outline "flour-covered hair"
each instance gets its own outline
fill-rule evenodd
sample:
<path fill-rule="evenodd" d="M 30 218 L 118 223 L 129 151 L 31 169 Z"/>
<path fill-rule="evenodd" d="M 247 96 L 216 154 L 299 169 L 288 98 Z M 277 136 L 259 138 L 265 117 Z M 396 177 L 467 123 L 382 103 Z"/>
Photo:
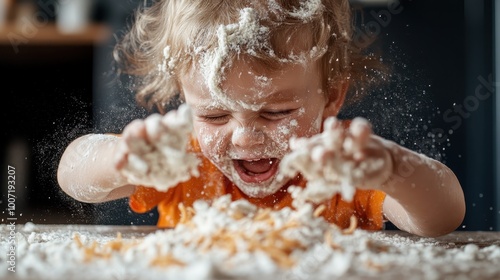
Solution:
<path fill-rule="evenodd" d="M 285 64 L 317 61 L 322 70 L 324 88 L 334 88 L 346 80 L 351 85 L 364 84 L 375 79 L 369 72 L 380 67 L 379 60 L 373 56 L 365 55 L 363 47 L 356 44 L 354 38 L 353 12 L 347 0 L 172 0 L 154 1 L 150 7 L 146 7 L 139 11 L 134 24 L 117 45 L 114 54 L 121 70 L 135 78 L 136 100 L 145 108 L 163 111 L 165 107 L 174 97 L 182 95 L 178 77 L 195 67 L 203 72 L 205 77 L 227 70 L 234 59 L 245 58 L 271 69 L 278 69 Z M 220 80 L 213 79 L 214 83 L 208 85 L 211 91 L 217 91 Z M 352 100 L 354 95 L 346 99 Z"/>

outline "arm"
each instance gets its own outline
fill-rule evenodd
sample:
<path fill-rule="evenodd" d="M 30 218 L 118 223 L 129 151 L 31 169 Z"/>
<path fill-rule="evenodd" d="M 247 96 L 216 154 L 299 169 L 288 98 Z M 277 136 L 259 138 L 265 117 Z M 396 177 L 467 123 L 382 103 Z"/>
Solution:
<path fill-rule="evenodd" d="M 85 202 L 102 202 L 129 196 L 133 191 L 135 186 L 127 184 L 126 178 L 120 173 L 116 167 L 116 153 L 120 142 L 119 137 L 110 135 L 90 134 L 81 137 L 73 141 L 66 149 L 60 161 L 57 174 L 59 184 L 66 193 L 77 200 Z"/>
<path fill-rule="evenodd" d="M 379 213 L 382 209 L 386 217 L 402 230 L 422 236 L 434 236 L 443 235 L 456 229 L 462 221 L 465 213 L 465 204 L 463 192 L 459 183 L 453 172 L 444 165 L 423 155 L 416 153 L 373 134 L 369 122 L 361 118 L 354 119 L 348 126 L 342 124 L 332 117 L 324 121 L 322 133 L 309 138 L 296 139 L 290 143 L 293 152 L 282 160 L 280 169 L 286 174 L 295 174 L 300 171 L 310 183 L 314 182 L 312 190 L 300 192 L 301 200 L 308 200 L 318 203 L 327 196 L 340 192 L 344 199 L 350 200 L 355 190 L 354 186 L 360 189 L 378 189 L 386 194 L 383 204 L 375 203 L 378 209 L 374 211 L 365 208 L 359 210 Z"/>
<path fill-rule="evenodd" d="M 406 231 L 423 236 L 437 236 L 449 233 L 457 228 L 463 220 L 465 213 L 465 203 L 463 191 L 454 173 L 447 167 L 439 162 L 390 142 L 384 146 L 388 147 L 393 161 L 393 169 L 388 181 L 380 188 L 388 195 L 384 203 L 384 212 L 387 218 L 399 228 Z"/>
<path fill-rule="evenodd" d="M 86 202 L 101 202 L 129 196 L 134 192 L 136 186 L 140 185 L 153 187 L 160 191 L 166 191 L 180 182 L 188 180 L 192 176 L 197 176 L 198 159 L 195 154 L 188 153 L 187 148 L 192 131 L 191 112 L 187 106 L 182 106 L 176 111 L 172 111 L 164 116 L 154 114 L 143 120 L 136 119 L 126 126 L 121 137 L 106 135 L 87 135 L 79 138 L 69 145 L 61 159 L 58 172 L 58 181 L 63 190 L 75 199 Z"/>
<path fill-rule="evenodd" d="M 354 140 L 361 149 L 361 153 L 356 160 L 362 161 L 368 159 L 382 159 L 384 163 L 381 167 L 366 173 L 361 184 L 361 188 L 375 188 L 385 192 L 387 196 L 384 202 L 383 209 L 385 216 L 399 228 L 411 233 L 423 236 L 437 236 L 446 234 L 456 229 L 463 220 L 465 213 L 465 204 L 464 195 L 459 182 L 453 172 L 443 164 L 439 162 L 400 146 L 394 142 L 386 140 L 373 134 L 367 122 L 360 121 L 354 122 L 349 130 Z"/>

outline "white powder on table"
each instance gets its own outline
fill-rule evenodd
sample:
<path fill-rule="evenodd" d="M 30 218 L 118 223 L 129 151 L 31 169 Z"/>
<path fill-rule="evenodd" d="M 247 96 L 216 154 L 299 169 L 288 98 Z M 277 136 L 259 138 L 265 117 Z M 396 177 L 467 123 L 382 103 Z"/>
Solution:
<path fill-rule="evenodd" d="M 107 226 L 88 227 L 76 226 L 52 226 L 28 224 L 17 229 L 16 273 L 10 273 L 7 269 L 6 254 L 0 254 L 0 279 L 7 279 L 260 279 L 478 279 L 500 279 L 500 246 L 491 243 L 496 235 L 489 235 L 490 245 L 481 248 L 474 244 L 458 246 L 434 239 L 398 234 L 357 230 L 346 232 L 316 216 L 312 207 L 306 204 L 297 210 L 287 208 L 277 211 L 259 209 L 245 201 L 232 201 L 227 195 L 214 202 L 211 206 L 204 202 L 196 202 L 193 209 L 183 209 L 183 223 L 174 229 L 156 230 L 146 233 L 139 227 L 131 227 L 120 237 L 116 237 L 116 232 L 126 228 Z M 9 232 L 6 225 L 0 225 L 0 252 L 7 252 Z"/>

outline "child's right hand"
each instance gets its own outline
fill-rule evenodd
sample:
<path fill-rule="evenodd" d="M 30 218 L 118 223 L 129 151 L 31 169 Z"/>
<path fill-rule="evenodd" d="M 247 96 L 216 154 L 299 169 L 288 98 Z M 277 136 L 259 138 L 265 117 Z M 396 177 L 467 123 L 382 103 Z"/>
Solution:
<path fill-rule="evenodd" d="M 145 121 L 137 119 L 128 124 L 123 131 L 122 136 L 118 142 L 117 146 L 115 164 L 115 168 L 120 171 L 124 168 L 128 161 L 128 156 L 131 150 L 130 146 L 132 142 L 137 141 L 137 139 L 142 139 L 147 140 L 147 135 L 145 127 Z"/>
<path fill-rule="evenodd" d="M 198 160 L 195 155 L 187 153 L 187 147 L 189 143 L 193 127 L 190 110 L 186 105 L 181 105 L 177 111 L 171 111 L 163 116 L 156 114 L 150 116 L 144 120 L 136 120 L 127 125 L 117 149 L 115 164 L 116 169 L 120 171 L 127 179 L 130 184 L 150 186 L 155 188 L 161 191 L 165 191 L 181 182 L 185 181 L 194 176 L 198 176 L 198 169 L 197 171 Z"/>
<path fill-rule="evenodd" d="M 137 119 L 128 124 L 123 131 L 122 136 L 118 144 L 117 153 L 116 155 L 115 166 L 117 170 L 123 170 L 128 163 L 128 159 L 131 154 L 139 152 L 140 146 L 146 147 L 158 140 L 159 131 L 163 126 L 161 123 L 161 115 L 155 114 L 143 119 Z M 146 127 L 148 122 L 150 127 L 156 126 L 158 129 L 148 131 Z M 143 143 L 142 145 L 138 143 Z"/>

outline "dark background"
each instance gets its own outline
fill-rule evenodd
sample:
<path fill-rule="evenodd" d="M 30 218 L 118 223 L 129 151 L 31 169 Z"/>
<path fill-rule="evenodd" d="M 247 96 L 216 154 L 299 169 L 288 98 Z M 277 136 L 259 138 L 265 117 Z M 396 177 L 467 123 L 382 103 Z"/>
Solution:
<path fill-rule="evenodd" d="M 382 50 L 384 63 L 392 67 L 390 84 L 370 89 L 370 95 L 359 103 L 343 110 L 342 117 L 364 116 L 372 121 L 376 132 L 405 146 L 445 162 L 458 176 L 466 195 L 467 215 L 460 230 L 500 230 L 500 186 L 497 178 L 498 138 L 494 135 L 499 131 L 495 108 L 495 93 L 488 94 L 487 88 L 495 91 L 495 84 L 488 79 L 495 80 L 494 29 L 494 8 L 492 0 L 438 0 L 402 1 L 394 6 L 398 12 L 390 13 L 387 5 L 363 6 L 364 16 L 359 16 L 357 22 L 358 31 L 368 38 L 378 37 L 373 50 Z M 94 205 L 77 202 L 60 191 L 55 178 L 58 160 L 67 145 L 78 136 L 92 132 L 119 132 L 132 119 L 146 116 L 146 112 L 136 107 L 125 77 L 114 79 L 111 54 L 115 40 L 132 21 L 133 9 L 144 1 L 121 0 L 94 1 L 91 17 L 94 23 L 106 25 L 112 31 L 106 40 L 80 44 L 22 43 L 16 53 L 11 43 L 4 41 L 0 45 L 1 97 L 1 109 L 3 124 L 0 155 L 1 165 L 6 169 L 8 165 L 16 166 L 16 214 L 19 222 L 56 223 L 152 224 L 156 219 L 156 213 L 141 215 L 130 213 L 126 200 Z M 1 175 L 3 197 L 0 203 L 2 224 L 7 220 L 6 174 L 5 170 Z M 37 25 L 42 29 L 54 20 L 55 14 L 42 9 L 53 1 L 31 1 L 51 22 Z M 483 86 L 481 93 L 486 97 L 479 100 L 476 93 L 477 86 Z"/>

